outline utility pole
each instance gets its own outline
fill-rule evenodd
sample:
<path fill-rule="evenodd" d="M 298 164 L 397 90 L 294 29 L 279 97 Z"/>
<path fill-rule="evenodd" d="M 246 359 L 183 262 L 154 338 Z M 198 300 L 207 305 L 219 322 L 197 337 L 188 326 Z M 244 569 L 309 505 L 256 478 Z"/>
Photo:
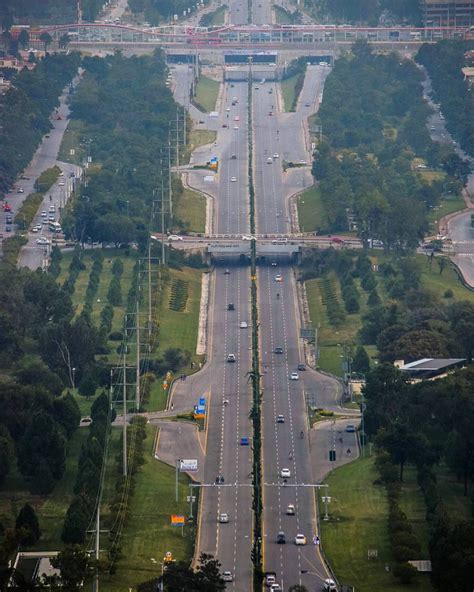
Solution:
<path fill-rule="evenodd" d="M 140 329 L 139 306 L 139 293 L 137 298 L 136 313 L 136 398 L 135 409 L 138 413 L 140 406 Z M 138 286 L 138 291 L 140 290 L 140 286 Z"/>
<path fill-rule="evenodd" d="M 149 241 L 148 248 L 148 337 L 150 348 L 151 346 L 152 322 L 152 300 L 151 277 L 151 241 Z"/>
<path fill-rule="evenodd" d="M 127 476 L 128 469 L 127 464 L 127 387 L 126 364 L 126 343 L 125 345 L 123 355 L 123 476 Z"/>
<path fill-rule="evenodd" d="M 97 504 L 96 521 L 95 544 L 95 559 L 98 564 L 99 559 L 100 551 L 100 496 Z M 93 586 L 93 592 L 99 592 L 99 578 L 98 565 L 97 565 L 95 570 Z"/>
<path fill-rule="evenodd" d="M 169 129 L 168 140 L 168 180 L 169 188 L 168 186 L 169 193 L 169 197 L 170 219 L 171 224 L 172 206 L 172 180 L 171 161 L 172 163 L 171 154 L 171 129 Z M 177 154 L 177 165 L 179 168 L 179 154 Z M 162 210 L 163 208 L 163 201 L 164 195 L 162 191 Z M 180 149 L 177 147 L 178 151 Z"/>

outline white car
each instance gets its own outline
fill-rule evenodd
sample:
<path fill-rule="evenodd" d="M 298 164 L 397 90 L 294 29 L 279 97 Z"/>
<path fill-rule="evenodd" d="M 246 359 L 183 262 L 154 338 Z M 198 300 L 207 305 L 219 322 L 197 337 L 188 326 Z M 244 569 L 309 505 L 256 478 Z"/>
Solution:
<path fill-rule="evenodd" d="M 306 539 L 305 535 L 301 534 L 297 534 L 295 537 L 295 545 L 306 545 L 307 540 Z"/>
<path fill-rule="evenodd" d="M 48 214 L 47 213 L 44 209 L 41 213 L 41 215 L 43 218 L 47 217 Z"/>
<path fill-rule="evenodd" d="M 277 274 L 274 279 L 275 282 L 282 282 L 282 278 L 281 274 Z"/>
<path fill-rule="evenodd" d="M 221 513 L 219 516 L 219 523 L 228 523 L 229 521 L 229 517 L 227 513 Z"/>
<path fill-rule="evenodd" d="M 254 236 L 250 235 L 243 235 L 242 238 L 242 240 L 247 241 L 257 240 L 256 239 Z"/>
<path fill-rule="evenodd" d="M 337 592 L 337 588 L 336 584 L 333 580 L 329 578 L 324 580 L 323 592 Z"/>
<path fill-rule="evenodd" d="M 227 355 L 227 362 L 232 363 L 236 362 L 236 358 L 235 354 L 231 354 L 233 353 Z"/>
<path fill-rule="evenodd" d="M 38 233 L 41 228 L 41 225 L 38 229 L 38 226 L 34 226 L 31 230 L 31 232 L 36 233 Z"/>
<path fill-rule="evenodd" d="M 288 504 L 286 511 L 286 515 L 292 516 L 295 515 L 295 508 L 294 504 Z"/>
<path fill-rule="evenodd" d="M 282 468 L 280 472 L 280 477 L 285 478 L 289 478 L 291 477 L 291 473 L 290 469 L 286 468 Z"/>
<path fill-rule="evenodd" d="M 233 128 L 235 130 L 239 130 L 239 126 L 238 125 L 234 125 Z"/>
<path fill-rule="evenodd" d="M 168 236 L 168 238 L 169 241 L 182 241 L 183 239 L 182 237 L 178 235 L 172 235 L 174 234 Z"/>
<path fill-rule="evenodd" d="M 277 417 L 277 423 L 284 423 L 285 421 L 284 415 L 279 414 Z"/>
<path fill-rule="evenodd" d="M 231 582 L 233 581 L 233 577 L 232 572 L 228 571 L 224 571 L 222 575 L 222 579 L 226 582 Z"/>
<path fill-rule="evenodd" d="M 248 328 L 248 323 L 245 321 L 241 321 L 240 324 L 240 328 Z"/>
<path fill-rule="evenodd" d="M 275 159 L 279 158 L 279 154 L 278 153 L 274 153 L 273 156 L 274 160 Z"/>
<path fill-rule="evenodd" d="M 299 380 L 299 374 L 296 372 L 292 372 L 290 375 L 290 380 L 295 381 Z"/>
<path fill-rule="evenodd" d="M 226 110 L 226 112 L 230 112 L 231 111 L 230 107 L 227 107 Z"/>
<path fill-rule="evenodd" d="M 17 193 L 24 193 L 24 189 L 21 187 L 20 186 L 17 190 Z"/>
<path fill-rule="evenodd" d="M 299 164 L 304 165 L 306 165 L 306 161 L 302 159 L 299 161 Z"/>
<path fill-rule="evenodd" d="M 50 241 L 44 237 L 38 237 L 40 238 L 36 239 L 36 243 L 40 245 L 46 245 L 50 244 Z"/>
<path fill-rule="evenodd" d="M 231 177 L 230 181 L 232 182 L 236 182 L 237 180 L 237 178 L 235 177 Z"/>
<path fill-rule="evenodd" d="M 65 182 L 63 181 L 61 181 L 57 184 L 60 186 L 65 186 Z"/>

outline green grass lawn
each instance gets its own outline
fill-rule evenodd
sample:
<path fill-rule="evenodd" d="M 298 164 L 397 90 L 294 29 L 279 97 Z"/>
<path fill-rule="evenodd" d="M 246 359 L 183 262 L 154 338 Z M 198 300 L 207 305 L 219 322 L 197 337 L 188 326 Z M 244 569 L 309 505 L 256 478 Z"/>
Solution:
<path fill-rule="evenodd" d="M 435 235 L 438 231 L 438 222 L 440 218 L 446 215 L 465 209 L 466 205 L 464 199 L 460 196 L 456 196 L 452 199 L 446 199 L 442 200 L 436 210 L 432 209 L 428 215 L 428 219 L 430 226 L 430 232 Z"/>
<path fill-rule="evenodd" d="M 317 231 L 321 229 L 327 228 L 327 219 L 325 210 L 321 200 L 319 188 L 317 186 L 313 186 L 298 197 L 298 218 L 301 232 L 310 232 Z"/>
<path fill-rule="evenodd" d="M 420 559 L 425 559 L 429 558 L 429 552 L 428 548 L 429 538 L 429 534 L 428 525 L 426 521 L 426 507 L 423 495 L 417 481 L 417 472 L 415 466 L 409 465 L 404 468 L 404 481 L 401 489 L 400 500 L 400 507 L 406 514 L 415 534 L 419 541 L 421 546 Z"/>
<path fill-rule="evenodd" d="M 470 483 L 467 496 L 464 496 L 464 486 L 462 481 L 458 481 L 453 473 L 448 469 L 446 465 L 440 464 L 435 470 L 440 496 L 448 511 L 448 513 L 453 520 L 459 521 L 463 520 L 472 521 L 473 517 L 473 506 L 471 498 L 472 492 L 472 483 Z"/>
<path fill-rule="evenodd" d="M 82 133 L 82 126 L 80 122 L 76 120 L 71 120 L 63 136 L 58 155 L 58 160 L 75 164 L 81 164 L 82 152 L 80 146 L 80 141 Z M 74 154 L 71 154 L 71 149 L 74 149 Z"/>
<path fill-rule="evenodd" d="M 281 82 L 281 86 L 282 94 L 284 102 L 284 108 L 286 112 L 290 112 L 295 98 L 295 88 L 299 77 L 299 73 L 286 79 Z"/>
<path fill-rule="evenodd" d="M 372 482 L 378 478 L 378 474 L 373 464 L 373 458 L 363 458 L 337 469 L 328 477 L 331 521 L 322 523 L 321 539 L 326 556 L 341 583 L 354 586 L 357 592 L 373 592 L 378 591 L 401 592 L 407 588 L 398 584 L 391 574 L 385 571 L 385 565 L 392 563 L 388 539 L 387 518 L 388 505 L 384 486 L 374 486 Z M 428 592 L 432 590 L 428 577 L 420 574 L 417 584 L 411 584 L 410 589 L 419 592 Z M 368 550 L 377 550 L 377 558 L 368 559 Z M 413 503 L 413 513 L 417 509 Z"/>
<path fill-rule="evenodd" d="M 175 202 L 175 218 L 183 223 L 183 225 L 180 229 L 190 232 L 205 233 L 206 213 L 206 199 L 203 195 L 192 190 L 184 186 L 183 192 Z"/>
<path fill-rule="evenodd" d="M 196 87 L 196 95 L 194 99 L 195 104 L 205 112 L 210 112 L 215 110 L 216 103 L 219 91 L 220 83 L 201 74 Z"/>
<path fill-rule="evenodd" d="M 346 315 L 346 321 L 339 327 L 335 327 L 329 323 L 326 308 L 322 302 L 318 279 L 313 279 L 305 282 L 310 315 L 314 327 L 319 327 L 318 334 L 318 347 L 320 354 L 318 366 L 327 371 L 340 376 L 343 374 L 342 365 L 344 344 L 357 344 L 357 334 L 362 325 L 362 317 L 368 310 L 367 302 L 368 294 L 361 288 L 358 280 L 355 281 L 360 295 L 360 312 L 356 314 Z M 429 257 L 420 254 L 415 256 L 419 262 L 421 270 L 421 280 L 422 287 L 434 293 L 447 305 L 455 300 L 466 300 L 474 302 L 474 293 L 466 289 L 460 282 L 452 267 L 446 267 L 441 275 L 436 258 L 430 263 Z M 394 259 L 392 254 L 386 255 L 379 251 L 368 251 L 373 263 L 380 263 Z M 378 281 L 377 290 L 382 302 L 387 300 L 388 296 L 384 288 L 382 277 L 376 273 Z M 377 359 L 377 351 L 375 346 L 365 346 L 369 356 L 373 359 Z M 453 293 L 453 298 L 445 298 L 444 294 L 450 288 Z M 329 274 L 335 279 L 339 295 L 339 281 L 336 276 Z"/>
<path fill-rule="evenodd" d="M 274 14 L 276 24 L 294 24 L 295 20 L 289 12 L 283 8 L 275 4 L 272 7 Z"/>
<path fill-rule="evenodd" d="M 152 562 L 151 557 L 160 563 L 166 552 L 171 551 L 177 560 L 191 560 L 194 543 L 194 533 L 192 527 L 186 525 L 183 537 L 181 529 L 170 525 L 170 514 L 189 514 L 189 505 L 186 501 L 186 496 L 189 495 L 188 478 L 181 474 L 179 482 L 179 502 L 175 503 L 175 469 L 154 459 L 152 450 L 155 434 L 155 428 L 148 425 L 145 445 L 145 463 L 137 474 L 135 490 L 131 500 L 130 515 L 124 527 L 121 546 L 122 546 L 123 559 L 119 561 L 117 573 L 111 577 L 103 576 L 101 583 L 101 590 L 114 592 L 123 591 L 128 592 L 129 588 L 135 589 L 137 584 L 157 576 L 161 574 L 161 566 Z"/>
<path fill-rule="evenodd" d="M 87 438 L 88 430 L 83 428 L 79 428 L 68 443 L 65 472 L 61 480 L 49 496 L 40 496 L 30 494 L 26 486 L 25 480 L 16 467 L 14 466 L 0 490 L 0 510 L 1 522 L 5 528 L 14 527 L 16 516 L 25 503 L 31 504 L 37 513 L 42 535 L 39 545 L 42 550 L 57 550 L 62 544 L 60 538 L 66 511 L 74 495 L 73 491 L 77 470 L 77 464 L 81 447 Z"/>
<path fill-rule="evenodd" d="M 311 320 L 314 327 L 318 327 L 318 348 L 320 355 L 317 366 L 336 375 L 342 376 L 343 372 L 342 365 L 344 344 L 350 344 L 356 341 L 357 333 L 361 326 L 361 314 L 365 314 L 367 307 L 366 302 L 368 297 L 366 292 L 360 286 L 358 280 L 354 281 L 360 293 L 360 314 L 346 314 L 346 319 L 340 327 L 334 327 L 329 321 L 326 310 L 326 306 L 322 302 L 320 286 L 320 280 L 314 279 L 305 282 Z M 338 300 L 342 303 L 340 295 L 340 283 L 335 274 L 329 274 L 334 280 L 337 287 Z M 368 349 L 369 356 L 374 353 Z"/>

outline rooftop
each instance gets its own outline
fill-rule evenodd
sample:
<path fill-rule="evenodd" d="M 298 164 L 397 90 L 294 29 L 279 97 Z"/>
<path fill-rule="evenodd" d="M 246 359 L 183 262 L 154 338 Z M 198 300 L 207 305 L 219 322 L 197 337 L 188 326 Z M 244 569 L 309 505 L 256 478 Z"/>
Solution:
<path fill-rule="evenodd" d="M 449 358 L 443 359 L 445 358 L 432 359 L 434 358 L 425 358 L 423 359 L 406 364 L 400 367 L 401 371 L 407 370 L 411 371 L 439 371 L 450 368 L 451 366 L 460 365 L 466 362 L 466 359 Z"/>

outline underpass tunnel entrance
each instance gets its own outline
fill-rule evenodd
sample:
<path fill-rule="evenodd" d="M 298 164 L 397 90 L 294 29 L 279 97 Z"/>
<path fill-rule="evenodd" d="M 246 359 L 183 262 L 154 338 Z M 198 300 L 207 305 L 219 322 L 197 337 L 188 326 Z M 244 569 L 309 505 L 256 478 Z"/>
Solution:
<path fill-rule="evenodd" d="M 210 255 L 211 262 L 217 270 L 218 270 L 235 267 L 250 266 L 251 259 L 249 255 L 245 254 L 218 254 L 214 253 Z"/>

